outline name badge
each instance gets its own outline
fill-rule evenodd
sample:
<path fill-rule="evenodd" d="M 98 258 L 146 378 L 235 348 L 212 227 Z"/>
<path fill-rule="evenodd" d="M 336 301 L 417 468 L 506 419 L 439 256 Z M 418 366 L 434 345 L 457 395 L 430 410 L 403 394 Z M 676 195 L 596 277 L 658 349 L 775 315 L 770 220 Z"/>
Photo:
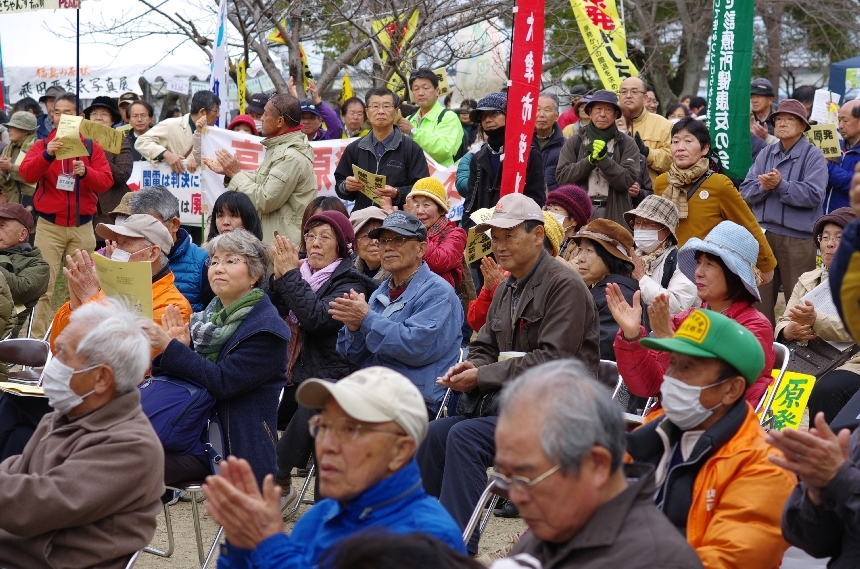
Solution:
<path fill-rule="evenodd" d="M 75 190 L 75 177 L 72 175 L 64 174 L 59 175 L 57 180 L 56 187 L 58 190 L 71 192 Z"/>

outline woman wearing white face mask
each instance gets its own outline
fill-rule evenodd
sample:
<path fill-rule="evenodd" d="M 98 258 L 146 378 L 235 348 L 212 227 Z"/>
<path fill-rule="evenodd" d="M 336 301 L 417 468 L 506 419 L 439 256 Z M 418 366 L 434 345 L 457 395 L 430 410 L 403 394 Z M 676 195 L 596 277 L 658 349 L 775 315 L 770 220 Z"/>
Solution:
<path fill-rule="evenodd" d="M 564 260 L 575 271 L 576 267 L 573 263 L 579 248 L 572 238 L 579 228 L 587 224 L 591 217 L 593 210 L 593 205 L 586 191 L 579 186 L 572 184 L 565 184 L 548 193 L 543 209 L 553 215 L 561 225 L 564 232 L 562 243 L 557 256 L 560 260 Z"/>
<path fill-rule="evenodd" d="M 633 231 L 636 247 L 632 277 L 639 281 L 642 302 L 647 306 L 651 305 L 656 297 L 661 294 L 668 295 L 670 315 L 674 315 L 689 308 L 698 302 L 696 285 L 682 273 L 677 262 L 678 251 L 675 231 L 679 217 L 677 208 L 670 200 L 657 196 L 651 195 L 646 197 L 638 207 L 625 213 L 624 219 Z"/>

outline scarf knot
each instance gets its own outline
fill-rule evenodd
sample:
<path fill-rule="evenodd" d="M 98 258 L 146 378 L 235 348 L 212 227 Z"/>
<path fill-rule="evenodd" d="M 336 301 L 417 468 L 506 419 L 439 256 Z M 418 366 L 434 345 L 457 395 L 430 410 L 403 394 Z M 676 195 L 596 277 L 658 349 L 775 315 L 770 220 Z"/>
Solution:
<path fill-rule="evenodd" d="M 255 287 L 247 294 L 225 308 L 219 298 L 214 298 L 204 310 L 200 312 L 193 313 L 191 317 L 190 330 L 193 345 L 196 352 L 213 362 L 217 361 L 220 351 L 254 307 L 262 298 L 264 294 L 261 289 Z"/>
<path fill-rule="evenodd" d="M 686 219 L 689 214 L 687 193 L 683 188 L 693 183 L 704 175 L 707 171 L 709 167 L 709 160 L 703 157 L 690 167 L 685 169 L 678 168 L 674 163 L 671 165 L 667 175 L 668 179 L 668 186 L 662 197 L 672 201 L 677 207 L 679 211 L 679 219 Z"/>

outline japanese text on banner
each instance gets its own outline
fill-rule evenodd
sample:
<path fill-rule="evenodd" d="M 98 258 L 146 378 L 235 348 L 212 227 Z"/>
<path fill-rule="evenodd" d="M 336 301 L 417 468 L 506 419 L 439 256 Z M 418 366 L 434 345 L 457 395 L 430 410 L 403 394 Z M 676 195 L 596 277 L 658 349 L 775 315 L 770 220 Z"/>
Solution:
<path fill-rule="evenodd" d="M 627 55 L 626 34 L 618 13 L 615 0 L 570 0 L 574 15 L 591 58 L 605 89 L 615 92 L 619 90 L 621 81 L 627 77 L 638 76 L 638 71 Z"/>
<path fill-rule="evenodd" d="M 515 17 L 506 118 L 505 147 L 505 157 L 500 194 L 521 193 L 523 189 L 534 130 L 539 95 L 541 87 L 542 64 L 544 44 L 544 0 L 518 0 Z"/>

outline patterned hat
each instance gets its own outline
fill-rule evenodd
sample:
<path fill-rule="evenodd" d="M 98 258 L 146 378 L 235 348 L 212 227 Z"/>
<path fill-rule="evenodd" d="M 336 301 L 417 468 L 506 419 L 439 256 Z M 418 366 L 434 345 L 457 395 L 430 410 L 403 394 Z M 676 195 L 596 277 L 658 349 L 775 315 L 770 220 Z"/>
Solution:
<path fill-rule="evenodd" d="M 696 253 L 701 251 L 720 257 L 730 271 L 740 277 L 745 287 L 754 297 L 757 301 L 761 301 L 761 296 L 757 286 L 760 281 L 760 273 L 756 266 L 759 249 L 759 244 L 750 232 L 746 228 L 731 221 L 726 220 L 720 223 L 709 232 L 704 240 L 693 238 L 687 241 L 679 251 L 678 260 L 678 265 L 683 274 L 695 284 L 696 258 Z"/>
<path fill-rule="evenodd" d="M 421 196 L 426 197 L 434 201 L 440 208 L 443 214 L 447 214 L 450 206 L 445 188 L 441 181 L 432 177 L 426 177 L 416 181 L 407 197 L 407 198 Z"/>
<path fill-rule="evenodd" d="M 640 217 L 663 225 L 669 229 L 673 237 L 677 239 L 676 232 L 676 228 L 679 221 L 679 212 L 677 206 L 671 201 L 665 198 L 653 194 L 648 196 L 634 209 L 624 213 L 624 218 L 627 223 L 632 229 L 636 218 Z"/>
<path fill-rule="evenodd" d="M 470 112 L 470 120 L 474 123 L 481 123 L 481 112 L 485 110 L 500 111 L 498 112 L 506 113 L 507 103 L 507 94 L 502 92 L 496 92 L 488 95 L 479 100 L 476 109 Z"/>
<path fill-rule="evenodd" d="M 580 229 L 572 238 L 578 245 L 582 239 L 587 239 L 601 246 L 611 255 L 623 261 L 631 263 L 635 246 L 633 237 L 628 230 L 616 222 L 602 218 L 598 218 Z"/>
<path fill-rule="evenodd" d="M 546 237 L 548 238 L 552 246 L 552 255 L 557 256 L 563 240 L 564 234 L 562 226 L 552 214 L 548 211 L 544 211 L 544 228 Z"/>

